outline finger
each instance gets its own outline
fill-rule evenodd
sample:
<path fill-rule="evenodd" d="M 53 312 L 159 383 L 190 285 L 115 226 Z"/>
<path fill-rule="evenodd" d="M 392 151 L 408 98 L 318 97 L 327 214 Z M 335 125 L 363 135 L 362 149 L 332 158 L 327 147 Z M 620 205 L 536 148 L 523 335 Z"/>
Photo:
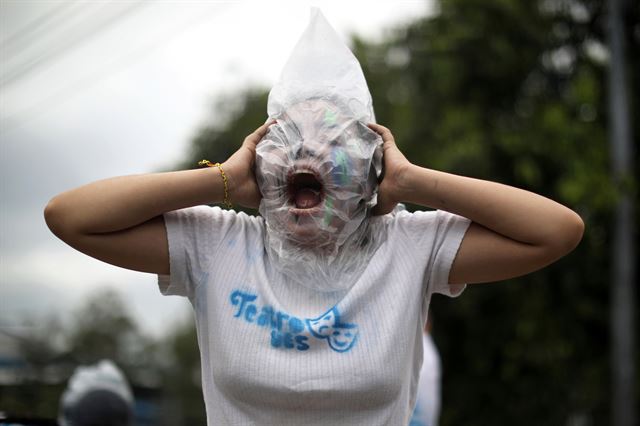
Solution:
<path fill-rule="evenodd" d="M 274 120 L 270 120 L 258 128 L 252 133 L 245 138 L 245 142 L 253 146 L 257 145 L 267 132 L 269 127 L 277 122 Z"/>
<path fill-rule="evenodd" d="M 247 139 L 256 144 L 262 139 L 267 132 L 269 127 L 270 126 L 275 123 L 275 120 L 270 120 L 258 128 L 245 139 Z"/>
<path fill-rule="evenodd" d="M 382 137 L 384 143 L 385 142 L 395 142 L 394 138 L 390 130 L 387 128 L 381 125 L 373 123 L 368 123 L 368 127 L 377 133 Z"/>

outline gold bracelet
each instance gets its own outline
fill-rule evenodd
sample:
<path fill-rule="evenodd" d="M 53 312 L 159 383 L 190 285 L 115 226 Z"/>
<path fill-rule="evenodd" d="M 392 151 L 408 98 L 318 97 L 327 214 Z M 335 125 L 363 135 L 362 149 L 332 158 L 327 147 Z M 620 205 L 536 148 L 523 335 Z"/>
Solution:
<path fill-rule="evenodd" d="M 228 184 L 228 180 L 226 175 L 222 167 L 221 163 L 212 163 L 208 160 L 204 159 L 198 162 L 199 166 L 217 167 L 219 170 L 223 181 L 224 189 L 224 196 L 223 203 L 227 209 L 233 209 L 233 206 L 229 198 Z"/>

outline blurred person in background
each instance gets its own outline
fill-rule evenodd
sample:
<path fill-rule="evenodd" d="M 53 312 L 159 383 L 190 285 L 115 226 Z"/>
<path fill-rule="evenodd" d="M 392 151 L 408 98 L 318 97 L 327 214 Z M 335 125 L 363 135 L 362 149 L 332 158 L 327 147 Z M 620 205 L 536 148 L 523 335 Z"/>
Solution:
<path fill-rule="evenodd" d="M 133 421 L 133 396 L 126 379 L 120 369 L 112 361 L 104 360 L 95 365 L 78 367 L 69 380 L 68 385 L 61 398 L 58 421 L 60 426 L 131 426 Z"/>
<path fill-rule="evenodd" d="M 432 315 L 429 313 L 427 322 L 424 329 L 423 338 L 423 362 L 420 371 L 415 408 L 409 426 L 437 426 L 441 407 L 441 362 L 439 353 L 431 334 L 432 328 Z"/>

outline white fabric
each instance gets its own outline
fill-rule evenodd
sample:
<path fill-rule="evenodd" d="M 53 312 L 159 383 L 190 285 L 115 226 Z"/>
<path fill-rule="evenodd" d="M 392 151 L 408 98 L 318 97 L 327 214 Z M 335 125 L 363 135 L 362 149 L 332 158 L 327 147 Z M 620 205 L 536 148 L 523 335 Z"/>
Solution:
<path fill-rule="evenodd" d="M 410 426 L 437 426 L 438 422 L 441 405 L 441 363 L 439 354 L 431 335 L 425 333 L 423 336 L 423 363 L 420 371 L 418 388 L 415 407 L 413 415 L 411 419 Z"/>
<path fill-rule="evenodd" d="M 387 239 L 376 252 L 361 277 L 349 290 L 330 293 L 316 292 L 291 282 L 268 263 L 265 255 L 263 219 L 213 207 L 199 206 L 165 214 L 170 256 L 170 275 L 158 277 L 162 293 L 188 296 L 194 308 L 201 355 L 203 390 L 209 425 L 316 425 L 337 424 L 360 425 L 406 425 L 412 413 L 422 356 L 422 332 L 430 298 L 434 292 L 456 297 L 465 287 L 447 285 L 449 270 L 469 223 L 467 219 L 444 212 L 401 212 L 371 219 L 376 232 L 388 232 Z"/>

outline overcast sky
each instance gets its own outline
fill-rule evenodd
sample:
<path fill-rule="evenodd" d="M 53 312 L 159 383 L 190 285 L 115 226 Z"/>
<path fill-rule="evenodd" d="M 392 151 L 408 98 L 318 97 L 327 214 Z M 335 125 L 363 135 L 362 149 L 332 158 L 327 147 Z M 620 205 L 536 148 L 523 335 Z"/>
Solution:
<path fill-rule="evenodd" d="M 427 1 L 179 1 L 49 1 L 1 0 L 0 11 L 0 328 L 19 331 L 24 316 L 49 312 L 68 313 L 94 291 L 107 285 L 123 295 L 144 330 L 156 334 L 189 314 L 186 301 L 176 297 L 161 297 L 153 275 L 128 271 L 94 260 L 66 246 L 49 232 L 42 217 L 43 207 L 54 194 L 105 177 L 149 172 L 173 165 L 183 157 L 191 137 L 209 114 L 216 97 L 250 85 L 271 86 L 307 23 L 310 5 L 320 6 L 324 14 L 346 41 L 352 32 L 371 40 L 380 39 L 393 26 L 429 12 Z"/>

